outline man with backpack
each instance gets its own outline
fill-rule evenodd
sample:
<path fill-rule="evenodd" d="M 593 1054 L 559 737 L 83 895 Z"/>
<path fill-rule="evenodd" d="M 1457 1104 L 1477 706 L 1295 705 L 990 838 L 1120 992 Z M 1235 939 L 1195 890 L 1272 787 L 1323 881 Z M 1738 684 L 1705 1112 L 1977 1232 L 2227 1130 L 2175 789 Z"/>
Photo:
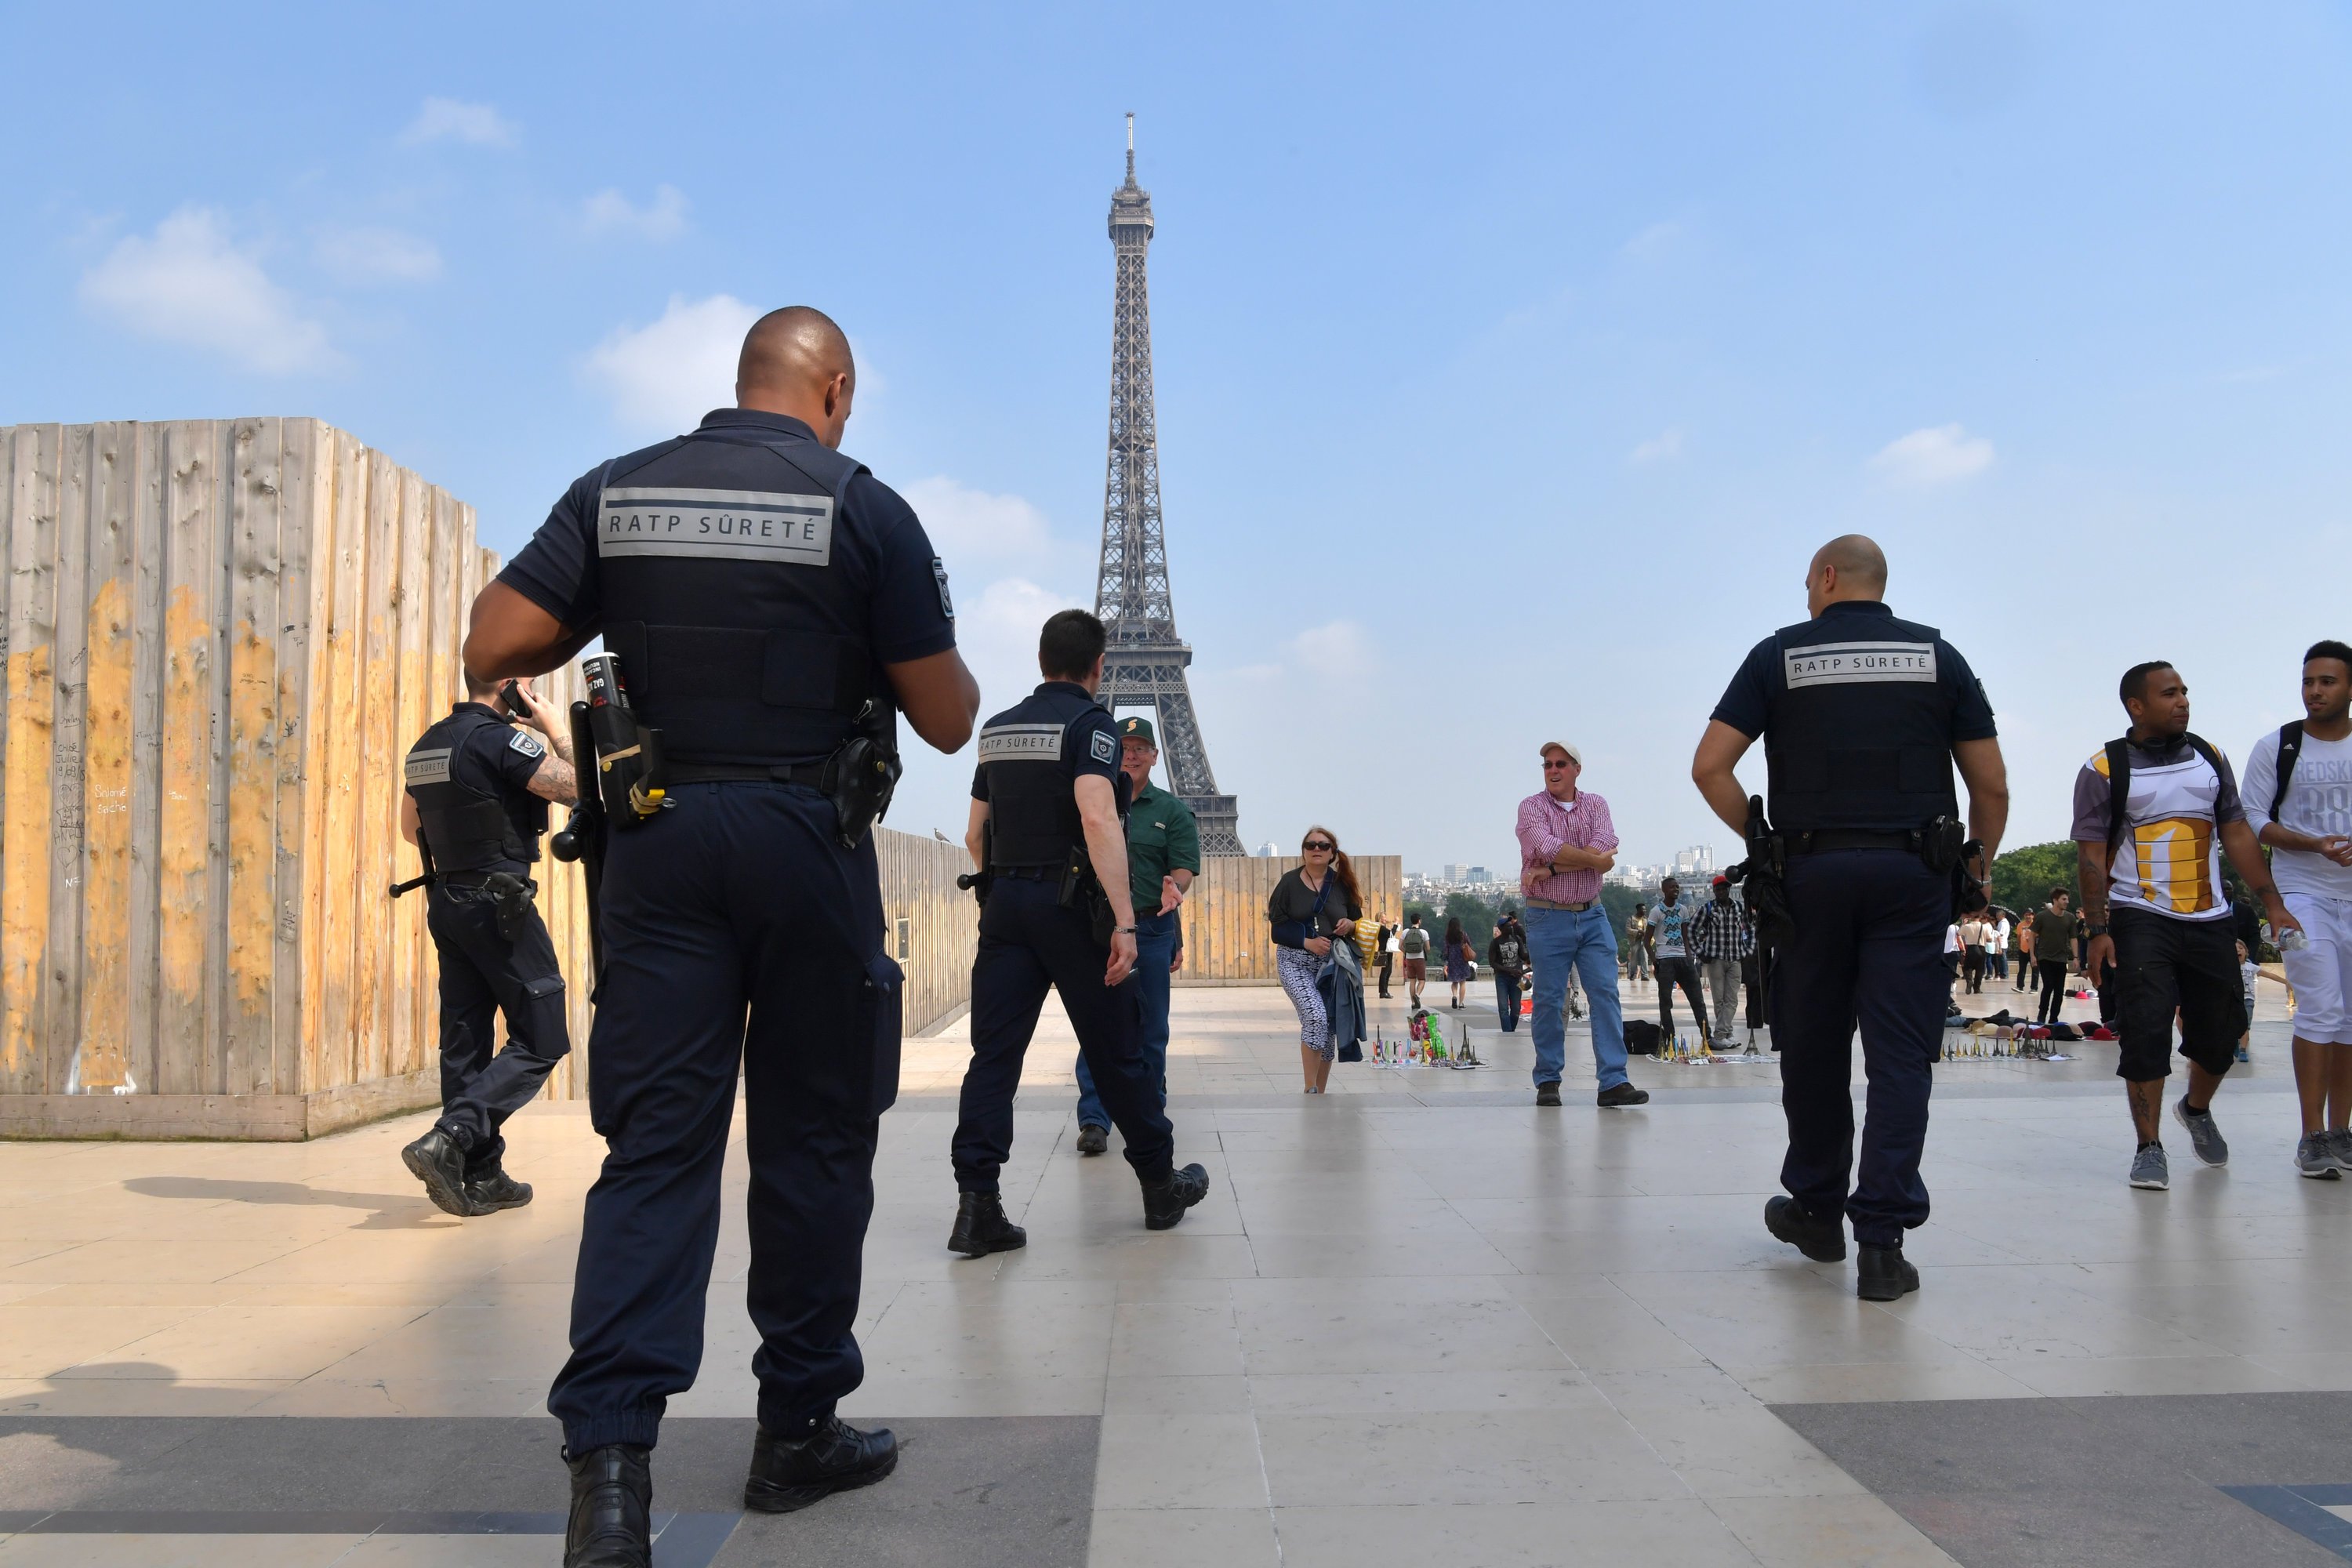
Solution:
<path fill-rule="evenodd" d="M 2352 645 L 2325 639 L 2310 647 L 2303 663 L 2302 693 L 2306 717 L 2263 736 L 2250 749 L 2245 784 L 2247 819 L 2261 843 L 2273 847 L 2273 867 L 2284 900 L 2304 929 L 2306 942 L 2281 942 L 2281 958 L 2297 1001 L 2291 1052 L 2303 1119 L 2295 1167 L 2306 1178 L 2336 1181 L 2352 1163 L 2352 811 L 2346 805 L 2352 779 Z"/>
<path fill-rule="evenodd" d="M 2074 830 L 2089 943 L 2084 965 L 2095 985 L 2114 972 L 2119 1064 L 2138 1142 L 2128 1181 L 2136 1189 L 2166 1190 L 2169 1180 L 2160 1126 L 2176 1013 L 2181 1026 L 2180 1053 L 2189 1058 L 2188 1089 L 2172 1107 L 2200 1162 L 2226 1164 L 2229 1150 L 2210 1113 L 2210 1100 L 2231 1067 L 2245 1022 L 2231 906 L 2221 867 L 2223 854 L 2262 900 L 2275 932 L 2301 930 L 2271 880 L 2226 756 L 2189 730 L 2189 706 L 2185 680 L 2168 661 L 2132 666 L 2118 684 L 2131 729 L 2088 760 L 2076 778 Z"/>
<path fill-rule="evenodd" d="M 1405 928 L 1398 933 L 1397 942 L 1408 990 L 1409 1008 L 1418 1010 L 1422 1005 L 1422 993 L 1426 981 L 1427 959 L 1430 948 L 1430 934 L 1423 928 L 1421 914 L 1409 915 Z"/>

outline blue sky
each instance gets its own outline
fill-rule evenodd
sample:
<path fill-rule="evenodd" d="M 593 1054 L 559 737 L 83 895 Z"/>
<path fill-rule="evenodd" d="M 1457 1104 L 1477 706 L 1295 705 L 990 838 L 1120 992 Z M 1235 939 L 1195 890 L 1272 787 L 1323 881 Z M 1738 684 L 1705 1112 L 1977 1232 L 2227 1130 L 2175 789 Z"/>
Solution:
<path fill-rule="evenodd" d="M 852 333 L 865 377 L 846 447 L 918 502 L 952 570 L 967 647 L 994 708 L 1025 689 L 1035 621 L 1091 594 L 1101 505 L 1111 260 L 1103 223 L 1130 108 L 1160 229 L 1150 258 L 1163 480 L 1176 604 L 1211 754 L 1251 844 L 1328 822 L 1351 848 L 1500 865 L 1542 739 L 1578 741 L 1637 861 L 1698 841 L 1732 847 L 1686 783 L 1688 753 L 1729 671 L 1758 636 L 1802 616 L 1802 564 L 1822 539 L 1860 528 L 1888 547 L 1897 612 L 1940 625 L 1980 670 L 2001 719 L 2017 796 L 2013 843 L 2063 836 L 2071 772 L 2121 721 L 2113 679 L 2139 658 L 2172 658 L 2189 678 L 2199 729 L 2234 753 L 2295 708 L 2296 658 L 2313 637 L 2352 636 L 2342 578 L 2352 519 L 2352 10 L 2337 3 L 2240 5 L 797 6 L 547 7 L 16 7 L 0 141 L 11 148 L 0 422 L 282 414 L 326 417 L 478 505 L 484 542 L 511 552 L 577 473 L 728 401 L 733 337 L 758 309 L 814 302 Z M 916 755 L 892 825 L 959 832 L 970 760 Z"/>

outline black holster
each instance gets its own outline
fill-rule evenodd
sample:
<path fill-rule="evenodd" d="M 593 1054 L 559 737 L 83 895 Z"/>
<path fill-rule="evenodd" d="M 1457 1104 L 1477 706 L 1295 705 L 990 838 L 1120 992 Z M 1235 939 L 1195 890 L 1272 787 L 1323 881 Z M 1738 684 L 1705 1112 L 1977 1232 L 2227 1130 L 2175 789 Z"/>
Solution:
<path fill-rule="evenodd" d="M 1761 796 L 1750 796 L 1745 836 L 1748 859 L 1726 873 L 1734 884 L 1744 884 L 1746 901 L 1754 926 L 1757 943 L 1767 953 L 1790 942 L 1797 931 L 1785 890 L 1786 840 L 1769 826 Z"/>
<path fill-rule="evenodd" d="M 1097 946 L 1108 947 L 1117 926 L 1115 912 L 1083 847 L 1073 847 L 1065 867 L 1057 901 L 1065 908 L 1084 909 L 1088 916 L 1092 939 Z"/>
<path fill-rule="evenodd" d="M 482 885 L 492 900 L 497 931 L 501 938 L 510 942 L 520 940 L 527 931 L 537 889 L 535 882 L 512 873 L 501 871 L 488 873 Z"/>
<path fill-rule="evenodd" d="M 856 848 L 886 813 L 904 768 L 897 748 L 894 711 L 877 699 L 868 699 L 857 716 L 853 734 L 825 761 L 819 787 L 835 807 L 838 841 L 844 848 Z"/>
<path fill-rule="evenodd" d="M 971 891 L 978 905 L 984 910 L 993 881 L 993 872 L 988 868 L 992 850 L 992 823 L 984 821 L 982 826 L 982 866 L 974 871 L 959 875 L 957 884 L 959 889 Z"/>

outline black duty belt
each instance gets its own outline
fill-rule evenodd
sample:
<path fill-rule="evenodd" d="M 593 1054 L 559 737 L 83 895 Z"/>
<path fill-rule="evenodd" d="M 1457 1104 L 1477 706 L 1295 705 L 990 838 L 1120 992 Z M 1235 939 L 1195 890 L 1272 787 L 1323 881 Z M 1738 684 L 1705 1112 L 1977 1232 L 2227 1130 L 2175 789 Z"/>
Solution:
<path fill-rule="evenodd" d="M 1847 849 L 1892 849 L 1919 852 L 1923 837 L 1920 831 L 1882 831 L 1842 829 L 1792 831 L 1785 835 L 1786 852 L 1792 856 Z"/>
<path fill-rule="evenodd" d="M 531 880 L 527 870 L 502 873 L 488 869 L 475 869 L 439 873 L 436 879 L 444 885 L 464 887 L 483 887 L 491 876 L 502 874 L 512 876 L 526 881 Z"/>
<path fill-rule="evenodd" d="M 1060 865 L 1026 865 L 1023 866 L 999 866 L 991 868 L 991 876 L 1024 879 L 1044 880 L 1059 876 L 1063 868 Z"/>
<path fill-rule="evenodd" d="M 678 784 L 719 782 L 782 783 L 821 789 L 825 767 L 823 763 L 761 766 L 755 765 L 695 764 L 670 762 L 664 770 L 668 784 Z"/>

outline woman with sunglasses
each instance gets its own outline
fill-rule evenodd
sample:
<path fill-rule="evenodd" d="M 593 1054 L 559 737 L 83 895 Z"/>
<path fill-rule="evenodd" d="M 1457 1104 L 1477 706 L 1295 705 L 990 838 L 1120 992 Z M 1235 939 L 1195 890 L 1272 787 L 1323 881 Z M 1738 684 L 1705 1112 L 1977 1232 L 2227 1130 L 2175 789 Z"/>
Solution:
<path fill-rule="evenodd" d="M 1267 907 L 1280 982 L 1297 1014 L 1301 1027 L 1300 1047 L 1306 1094 L 1324 1093 L 1335 1051 L 1323 999 L 1315 981 L 1334 939 L 1350 937 L 1363 912 L 1360 889 L 1349 861 L 1328 829 L 1311 826 L 1302 840 L 1303 865 L 1286 873 L 1271 894 Z"/>

